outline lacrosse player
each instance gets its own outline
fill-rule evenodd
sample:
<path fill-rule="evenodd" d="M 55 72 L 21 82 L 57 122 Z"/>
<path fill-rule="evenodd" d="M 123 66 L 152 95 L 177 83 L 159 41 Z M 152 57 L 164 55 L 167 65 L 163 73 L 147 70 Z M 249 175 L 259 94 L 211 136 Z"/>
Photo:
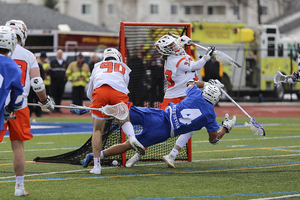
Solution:
<path fill-rule="evenodd" d="M 16 46 L 17 42 L 16 35 L 14 29 L 4 26 L 0 26 L 0 67 L 0 91 L 1 95 L 0 102 L 0 130 L 4 129 L 3 122 L 7 122 L 11 116 L 14 110 L 18 109 L 22 105 L 23 101 L 23 97 L 22 95 L 23 91 L 23 87 L 21 84 L 21 71 L 17 65 L 8 55 L 9 53 L 12 54 Z M 5 106 L 5 102 L 8 95 L 10 95 L 11 100 L 7 106 Z M 3 138 L 0 138 L 1 143 Z"/>
<path fill-rule="evenodd" d="M 205 55 L 201 57 L 201 59 L 195 62 L 193 60 L 185 51 L 182 47 L 186 46 L 190 46 L 192 44 L 192 40 L 188 37 L 184 35 L 177 39 L 173 37 L 168 35 L 164 35 L 154 44 L 157 50 L 161 54 L 161 58 L 165 61 L 164 67 L 165 75 L 165 79 L 167 80 L 168 84 L 163 101 L 161 107 L 163 110 L 167 107 L 170 102 L 174 103 L 178 103 L 185 98 L 186 92 L 186 82 L 192 79 L 196 81 L 199 80 L 195 71 L 203 68 L 207 61 L 208 61 L 212 58 L 215 47 L 209 47 L 209 49 Z M 163 160 L 168 164 L 168 166 L 174 167 L 174 161 L 176 157 L 179 152 L 186 144 L 190 138 L 193 134 L 193 132 L 190 132 L 180 136 L 177 140 L 174 147 L 171 151 L 169 155 L 163 156 Z M 126 164 L 127 167 L 131 166 L 131 159 L 129 159 Z M 217 80 L 213 81 L 215 82 L 220 86 L 224 85 Z"/>
<path fill-rule="evenodd" d="M 186 134 L 193 131 L 199 130 L 205 127 L 209 135 L 209 142 L 214 145 L 218 144 L 219 140 L 234 127 L 236 120 L 235 115 L 230 121 L 228 114 L 225 115 L 225 119 L 222 123 L 222 127 L 219 131 L 219 126 L 216 120 L 216 114 L 214 110 L 214 105 L 219 101 L 221 94 L 220 90 L 216 86 L 209 84 L 205 85 L 203 92 L 194 84 L 194 81 L 188 81 L 188 88 L 186 91 L 186 98 L 177 104 L 171 103 L 168 106 L 165 111 L 161 109 L 131 106 L 130 111 L 130 119 L 133 125 L 143 125 L 143 130 L 136 134 L 136 138 L 146 147 L 166 141 L 168 138 Z M 101 151 L 101 157 L 106 157 L 123 153 L 132 148 L 128 140 L 123 143 L 115 145 L 105 150 Z M 88 154 L 82 162 L 83 167 L 87 167 L 92 161 L 89 157 L 93 156 L 92 154 Z M 132 158 L 131 167 L 143 156 L 137 153 Z"/>
<path fill-rule="evenodd" d="M 123 61 L 121 53 L 117 49 L 113 48 L 106 48 L 103 54 L 103 61 L 96 63 L 92 72 L 88 89 L 87 96 L 92 102 L 91 108 L 99 108 L 103 107 L 107 105 L 114 105 L 122 102 L 127 103 L 129 100 L 128 93 L 129 93 L 128 89 L 129 77 L 131 70 Z M 93 135 L 92 140 L 92 145 L 94 156 L 94 167 L 89 173 L 96 174 L 101 174 L 100 155 L 102 148 L 102 135 L 105 125 L 106 120 L 108 116 L 99 111 L 92 110 L 93 123 L 94 127 Z M 144 155 L 145 153 L 145 149 L 143 145 L 136 139 L 133 127 L 130 121 L 129 116 L 124 120 L 119 122 L 120 126 L 129 139 L 129 144 L 141 154 Z"/>
<path fill-rule="evenodd" d="M 36 93 L 40 100 L 39 104 L 42 108 L 43 111 L 54 111 L 54 105 L 49 96 L 46 95 L 45 86 L 41 77 L 38 65 L 35 56 L 31 52 L 24 48 L 25 42 L 27 38 L 27 26 L 23 21 L 19 20 L 11 20 L 6 22 L 5 26 L 9 27 L 15 30 L 17 37 L 17 44 L 15 49 L 11 57 L 19 66 L 22 72 L 21 79 L 21 83 L 23 87 L 23 94 L 24 100 L 22 106 L 18 110 L 14 112 L 16 119 L 12 120 L 8 120 L 8 122 L 4 124 L 4 128 L 0 134 L 1 141 L 8 127 L 14 157 L 13 162 L 16 178 L 15 196 L 24 196 L 28 195 L 28 194 L 24 187 L 25 162 L 24 147 L 24 141 L 32 139 L 32 135 L 30 132 L 31 127 L 30 124 L 30 112 L 27 106 L 27 99 L 31 86 Z"/>

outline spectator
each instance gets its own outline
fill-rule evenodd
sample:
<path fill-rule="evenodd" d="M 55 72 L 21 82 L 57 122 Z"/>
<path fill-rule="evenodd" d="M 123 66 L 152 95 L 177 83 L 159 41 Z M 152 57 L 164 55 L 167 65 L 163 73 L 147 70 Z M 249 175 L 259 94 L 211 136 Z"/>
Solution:
<path fill-rule="evenodd" d="M 68 80 L 72 82 L 72 102 L 73 104 L 82 106 L 83 104 L 83 100 L 85 96 L 85 87 L 90 80 L 89 78 L 91 74 L 90 69 L 87 63 L 84 62 L 84 58 L 82 54 L 80 53 L 79 53 L 76 59 L 76 61 L 71 62 L 68 66 L 67 70 L 66 71 L 66 76 Z"/>
<path fill-rule="evenodd" d="M 164 97 L 164 67 L 162 59 L 161 59 L 159 54 L 155 51 L 155 53 L 153 53 L 153 57 L 149 62 L 147 67 L 151 72 L 151 90 L 150 103 L 150 107 L 154 107 L 154 103 L 155 101 L 162 102 Z"/>
<path fill-rule="evenodd" d="M 30 110 L 30 118 L 33 112 L 34 114 L 35 112 L 36 117 L 42 117 L 42 113 L 43 113 L 40 106 L 28 106 Z M 30 87 L 30 91 L 28 97 L 28 102 L 33 103 L 38 103 L 39 99 L 39 98 L 35 92 L 34 92 L 32 87 Z M 40 75 L 43 80 L 45 79 L 45 73 L 43 68 L 41 64 L 39 62 L 38 64 L 40 71 Z"/>
<path fill-rule="evenodd" d="M 37 62 L 40 63 L 43 67 L 45 73 L 45 77 L 44 82 L 47 94 L 47 95 L 51 96 L 52 95 L 51 92 L 50 87 L 51 83 L 50 72 L 50 65 L 48 57 L 45 51 L 42 51 L 39 58 L 37 58 Z"/>
<path fill-rule="evenodd" d="M 57 54 L 56 59 L 55 59 L 50 62 L 51 74 L 50 72 L 51 82 L 51 93 L 53 98 L 56 105 L 61 105 L 61 101 L 64 93 L 65 85 L 67 81 L 65 74 L 67 66 L 66 60 L 65 62 L 63 59 L 63 50 L 59 49 L 58 51 L 57 49 Z M 63 112 L 59 109 L 61 108 L 55 108 L 54 112 L 61 113 Z"/>
<path fill-rule="evenodd" d="M 129 59 L 128 64 L 129 68 L 132 70 L 130 74 L 129 91 L 130 91 L 129 96 L 131 102 L 136 106 L 142 106 L 143 104 L 143 99 L 140 98 L 142 98 L 143 90 L 144 87 L 143 82 L 145 74 L 145 68 L 143 63 L 143 59 L 139 57 L 138 52 L 138 51 L 135 47 L 133 50 L 132 57 Z"/>
<path fill-rule="evenodd" d="M 99 58 L 97 56 L 95 52 L 91 57 L 91 62 L 89 64 L 90 72 L 92 72 L 94 67 L 95 63 L 99 62 Z"/>

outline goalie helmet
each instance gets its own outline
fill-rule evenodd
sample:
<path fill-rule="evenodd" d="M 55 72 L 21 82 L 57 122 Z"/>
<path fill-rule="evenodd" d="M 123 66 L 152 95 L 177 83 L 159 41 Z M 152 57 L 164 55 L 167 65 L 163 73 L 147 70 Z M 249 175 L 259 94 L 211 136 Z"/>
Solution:
<path fill-rule="evenodd" d="M 204 98 L 205 99 L 213 105 L 217 105 L 216 104 L 219 100 L 221 96 L 221 92 L 220 91 L 217 87 L 212 85 L 207 85 L 209 86 L 204 87 L 202 94 L 202 95 Z"/>
<path fill-rule="evenodd" d="M 164 35 L 154 44 L 158 52 L 163 55 L 173 55 L 171 54 L 177 55 L 183 53 L 184 51 L 181 47 L 178 41 L 178 40 L 173 37 L 168 35 Z"/>
<path fill-rule="evenodd" d="M 11 27 L 11 28 L 15 29 L 16 35 L 18 35 L 20 37 L 21 41 L 21 45 L 24 46 L 25 46 L 25 42 L 27 38 L 27 32 L 28 30 L 26 24 L 21 20 L 16 20 L 12 19 L 14 20 L 10 20 L 6 22 L 5 26 Z"/>
<path fill-rule="evenodd" d="M 15 31 L 12 28 L 4 26 L 0 26 L 0 48 L 9 50 L 12 53 L 10 54 L 11 56 L 15 48 L 17 43 L 17 39 Z"/>
<path fill-rule="evenodd" d="M 104 62 L 106 60 L 111 60 L 107 58 L 114 58 L 112 59 L 116 60 L 120 62 L 124 62 L 122 60 L 122 56 L 120 52 L 117 49 L 113 48 L 109 48 L 105 49 L 103 54 L 103 58 Z"/>

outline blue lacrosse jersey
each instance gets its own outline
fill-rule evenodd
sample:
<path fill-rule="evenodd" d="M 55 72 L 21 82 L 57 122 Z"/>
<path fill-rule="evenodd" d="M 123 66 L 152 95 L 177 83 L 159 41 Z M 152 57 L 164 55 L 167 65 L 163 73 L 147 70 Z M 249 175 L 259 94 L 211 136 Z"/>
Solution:
<path fill-rule="evenodd" d="M 184 100 L 177 104 L 169 103 L 170 108 L 165 111 L 161 109 L 131 106 L 130 111 L 130 120 L 133 125 L 139 125 L 143 127 L 142 131 L 136 134 L 136 137 L 139 141 L 142 144 L 146 147 L 166 141 L 168 138 L 172 137 L 171 132 L 175 132 L 173 136 L 177 136 L 183 134 L 193 131 L 199 130 L 204 127 L 206 127 L 207 131 L 210 132 L 216 131 L 220 128 L 215 118 L 216 114 L 214 111 L 214 106 L 205 100 L 201 95 L 202 91 L 196 86 L 192 88 L 188 88 L 186 94 L 187 96 Z"/>
<path fill-rule="evenodd" d="M 170 117 L 170 121 L 174 128 L 174 135 L 177 136 L 188 132 L 200 130 L 204 127 L 206 128 L 208 132 L 213 132 L 218 130 L 219 126 L 216 120 L 217 115 L 214 110 L 214 106 L 203 98 L 202 92 L 195 84 L 192 88 L 188 88 L 186 92 L 186 98 L 179 103 L 178 104 L 170 103 L 168 109 L 166 109 Z"/>
<path fill-rule="evenodd" d="M 23 94 L 23 87 L 21 83 L 21 76 L 22 72 L 21 70 L 15 62 L 9 57 L 4 56 L 0 54 L 0 130 L 4 129 L 3 123 L 4 121 L 4 108 L 6 99 L 10 91 L 11 91 L 10 96 L 10 102 L 7 107 L 11 110 L 17 109 L 18 108 L 22 105 L 23 101 L 22 92 Z"/>

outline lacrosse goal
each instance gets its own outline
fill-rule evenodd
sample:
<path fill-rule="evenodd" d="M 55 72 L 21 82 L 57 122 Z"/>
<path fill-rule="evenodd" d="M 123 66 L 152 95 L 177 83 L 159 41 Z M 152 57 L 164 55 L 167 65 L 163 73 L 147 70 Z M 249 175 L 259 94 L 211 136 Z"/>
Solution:
<path fill-rule="evenodd" d="M 184 34 L 190 37 L 190 23 L 141 23 L 121 22 L 120 27 L 120 44 L 119 49 L 123 57 L 123 61 L 127 63 L 133 49 L 137 49 L 140 53 L 144 63 L 148 63 L 157 52 L 155 48 L 154 44 L 162 35 L 167 35 L 169 31 L 181 36 L 184 31 Z M 36 162 L 65 163 L 71 164 L 80 165 L 80 160 L 84 159 L 85 155 L 92 152 L 91 137 L 83 146 L 76 150 L 64 154 L 48 157 L 38 157 L 33 160 Z M 126 135 L 120 131 L 120 127 L 116 121 L 110 118 L 106 123 L 102 141 L 103 143 L 103 150 L 113 145 L 126 141 Z M 147 148 L 146 155 L 141 158 L 141 161 L 162 161 L 162 157 L 170 152 L 174 146 L 178 137 L 170 138 L 166 141 Z M 112 156 L 101 159 L 101 165 L 112 165 L 112 161 L 116 160 L 120 163 L 125 166 L 126 161 L 132 157 L 135 153 L 135 150 L 131 150 L 121 155 Z M 191 138 L 187 144 L 179 153 L 176 158 L 176 160 L 188 161 L 192 161 Z M 136 133 L 142 130 L 142 126 L 133 126 Z M 147 100 L 147 91 L 146 94 L 141 94 L 141 100 Z M 187 46 L 186 52 L 191 55 L 191 49 Z M 151 89 L 149 85 L 148 94 Z"/>

